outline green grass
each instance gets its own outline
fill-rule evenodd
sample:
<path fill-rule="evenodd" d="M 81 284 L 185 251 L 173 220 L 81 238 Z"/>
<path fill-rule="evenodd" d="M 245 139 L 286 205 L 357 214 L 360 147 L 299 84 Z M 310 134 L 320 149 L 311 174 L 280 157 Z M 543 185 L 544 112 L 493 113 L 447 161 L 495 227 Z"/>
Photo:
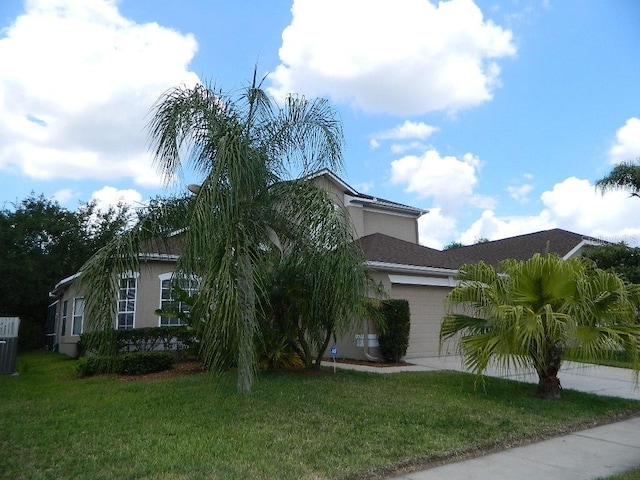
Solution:
<path fill-rule="evenodd" d="M 640 480 L 640 469 L 638 469 L 621 474 L 608 477 L 607 478 L 601 480 Z"/>
<path fill-rule="evenodd" d="M 628 415 L 640 415 L 640 402 L 564 391 L 561 401 L 546 401 L 533 398 L 535 386 L 498 379 L 486 379 L 483 389 L 472 375 L 442 372 L 383 375 L 344 371 L 314 375 L 297 372 L 269 372 L 261 374 L 253 394 L 245 398 L 235 394 L 235 377 L 231 374 L 220 377 L 207 373 L 162 380 L 125 381 L 115 377 L 75 378 L 75 362 L 53 354 L 33 354 L 18 357 L 18 377 L 0 377 L 0 478 L 25 479 L 205 479 L 297 479 L 360 478 L 383 475 L 406 465 L 423 465 L 435 459 L 471 453 L 553 435 Z"/>

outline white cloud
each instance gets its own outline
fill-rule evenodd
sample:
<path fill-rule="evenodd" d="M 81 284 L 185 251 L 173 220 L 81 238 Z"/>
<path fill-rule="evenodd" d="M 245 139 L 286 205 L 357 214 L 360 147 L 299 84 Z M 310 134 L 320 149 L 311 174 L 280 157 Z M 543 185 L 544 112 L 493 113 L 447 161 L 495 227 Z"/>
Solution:
<path fill-rule="evenodd" d="M 61 204 L 65 204 L 66 203 L 73 198 L 79 195 L 71 189 L 63 189 L 56 192 L 52 195 L 52 199 Z"/>
<path fill-rule="evenodd" d="M 533 190 L 533 185 L 529 184 L 523 184 L 519 186 L 508 186 L 507 189 L 509 196 L 517 202 L 523 204 L 528 203 L 529 200 L 528 195 Z"/>
<path fill-rule="evenodd" d="M 193 35 L 184 35 L 154 23 L 138 24 L 121 16 L 115 0 L 32 0 L 25 3 L 25 11 L 0 37 L 0 141 L 0 169 L 19 171 L 33 178 L 110 179 L 129 177 L 141 185 L 158 185 L 159 177 L 150 172 L 150 158 L 147 152 L 147 136 L 145 128 L 150 107 L 164 90 L 180 84 L 193 84 L 199 79 L 186 68 L 198 48 Z"/>
<path fill-rule="evenodd" d="M 468 229 L 457 236 L 457 240 L 466 244 L 474 243 L 478 238 L 487 238 L 491 240 L 553 228 L 560 228 L 582 234 L 613 241 L 624 241 L 633 245 L 640 245 L 640 220 L 636 213 L 640 205 L 640 201 L 624 192 L 614 191 L 601 195 L 589 181 L 571 177 L 557 184 L 550 190 L 544 192 L 541 197 L 544 207 L 538 214 L 515 217 L 498 217 L 493 210 L 486 210 Z"/>
<path fill-rule="evenodd" d="M 486 239 L 493 240 L 554 228 L 557 226 L 549 217 L 549 212 L 543 211 L 538 215 L 515 217 L 496 217 L 492 210 L 485 210 L 479 219 L 474 222 L 467 230 L 463 232 L 457 237 L 457 241 L 467 245 L 476 243 L 480 239 Z"/>
<path fill-rule="evenodd" d="M 420 243 L 432 248 L 441 249 L 448 243 L 447 239 L 449 239 L 455 234 L 456 222 L 454 217 L 443 215 L 441 209 L 437 208 L 430 208 L 428 214 L 421 216 L 418 220 L 419 237 Z"/>
<path fill-rule="evenodd" d="M 421 156 L 406 156 L 391 163 L 391 181 L 395 184 L 406 184 L 405 191 L 418 194 L 421 198 L 432 197 L 436 207 L 439 207 L 444 215 L 448 216 L 454 213 L 463 205 L 471 205 L 477 208 L 492 208 L 494 203 L 492 199 L 475 194 L 474 188 L 478 181 L 477 176 L 481 163 L 478 157 L 468 153 L 460 159 L 453 156 L 442 157 L 435 149 L 430 149 Z"/>
<path fill-rule="evenodd" d="M 616 164 L 627 161 L 631 161 L 640 157 L 640 119 L 636 117 L 632 117 L 627 120 L 624 126 L 617 130 L 616 135 L 616 141 L 609 151 L 610 162 Z"/>
<path fill-rule="evenodd" d="M 365 111 L 399 114 L 417 114 L 441 110 L 452 111 L 477 105 L 492 99 L 492 91 L 499 83 L 499 68 L 495 60 L 514 55 L 516 51 L 511 32 L 483 18 L 482 10 L 470 0 L 440 1 L 437 6 L 425 0 L 405 0 L 401 2 L 389 0 L 327 0 L 320 2 L 312 0 L 295 0 L 292 9 L 293 21 L 283 32 L 283 42 L 279 52 L 281 63 L 269 77 L 273 84 L 270 93 L 279 98 L 292 92 L 315 96 L 329 96 L 335 101 L 351 104 Z"/>
<path fill-rule="evenodd" d="M 405 122 L 391 129 L 379 132 L 373 134 L 370 143 L 373 148 L 378 148 L 381 140 L 409 140 L 413 139 L 424 140 L 433 134 L 433 133 L 439 129 L 423 122 L 414 122 L 407 120 Z M 418 141 L 412 141 L 404 143 L 393 143 L 390 148 L 391 152 L 395 154 L 399 154 L 411 150 L 422 150 L 427 149 L 425 145 Z"/>
<path fill-rule="evenodd" d="M 372 137 L 377 140 L 392 139 L 418 139 L 423 140 L 431 136 L 434 132 L 438 130 L 437 127 L 434 127 L 423 122 L 414 122 L 407 120 L 402 124 L 391 129 L 373 134 Z"/>
<path fill-rule="evenodd" d="M 106 186 L 101 189 L 93 192 L 89 201 L 95 201 L 97 209 L 102 212 L 107 211 L 110 207 L 118 205 L 120 203 L 128 205 L 133 208 L 136 208 L 142 206 L 142 196 L 138 191 L 131 189 L 123 189 L 123 190 L 108 186 Z"/>

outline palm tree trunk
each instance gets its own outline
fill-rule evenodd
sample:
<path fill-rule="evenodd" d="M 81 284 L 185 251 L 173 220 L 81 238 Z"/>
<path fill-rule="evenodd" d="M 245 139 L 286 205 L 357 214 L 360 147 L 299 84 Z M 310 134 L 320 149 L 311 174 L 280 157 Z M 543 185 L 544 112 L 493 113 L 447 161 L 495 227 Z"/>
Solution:
<path fill-rule="evenodd" d="M 253 268 L 250 257 L 246 254 L 239 257 L 239 276 L 238 281 L 240 301 L 240 308 L 241 322 L 238 328 L 238 364 L 237 393 L 242 394 L 246 394 L 251 393 L 255 366 L 255 355 L 254 336 L 256 328 L 255 295 L 255 287 L 253 281 Z"/>
<path fill-rule="evenodd" d="M 562 349 L 554 346 L 547 354 L 545 364 L 544 366 L 538 366 L 537 369 L 539 380 L 537 388 L 536 395 L 543 398 L 557 399 L 561 398 L 561 393 L 562 387 L 559 379 L 557 375 L 560 370 Z"/>
<path fill-rule="evenodd" d="M 324 355 L 331 339 L 332 331 L 331 329 L 328 329 L 323 343 L 318 352 L 317 351 L 317 355 L 313 368 L 316 369 L 320 369 L 323 355 Z"/>

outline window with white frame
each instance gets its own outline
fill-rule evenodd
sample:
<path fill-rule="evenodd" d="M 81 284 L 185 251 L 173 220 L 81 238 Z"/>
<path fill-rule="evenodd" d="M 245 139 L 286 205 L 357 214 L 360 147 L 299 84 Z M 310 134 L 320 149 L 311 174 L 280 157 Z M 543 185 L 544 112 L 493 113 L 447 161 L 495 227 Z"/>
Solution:
<path fill-rule="evenodd" d="M 74 299 L 73 309 L 72 326 L 72 335 L 78 335 L 82 334 L 83 328 L 84 306 L 84 298 L 80 297 Z"/>
<path fill-rule="evenodd" d="M 116 328 L 119 329 L 133 329 L 135 325 L 136 290 L 137 288 L 137 275 L 123 275 L 119 282 L 118 303 L 117 323 Z"/>
<path fill-rule="evenodd" d="M 160 283 L 160 310 L 172 310 L 188 314 L 190 307 L 189 303 L 175 299 L 178 296 L 175 288 L 176 285 L 189 296 L 191 297 L 198 292 L 199 287 L 199 283 L 197 279 L 184 279 L 178 280 L 173 278 L 171 273 L 159 275 Z M 160 326 L 183 326 L 187 324 L 180 317 L 172 317 L 160 316 Z"/>

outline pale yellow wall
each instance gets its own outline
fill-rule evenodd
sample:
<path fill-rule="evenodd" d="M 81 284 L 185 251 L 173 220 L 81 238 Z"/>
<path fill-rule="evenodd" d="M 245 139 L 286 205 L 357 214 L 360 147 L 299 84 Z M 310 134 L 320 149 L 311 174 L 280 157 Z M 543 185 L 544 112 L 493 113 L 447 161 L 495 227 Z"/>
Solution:
<path fill-rule="evenodd" d="M 376 233 L 382 233 L 397 238 L 414 243 L 418 243 L 418 231 L 417 220 L 415 217 L 396 214 L 382 210 L 373 209 L 358 203 L 352 203 L 345 206 L 345 195 L 343 190 L 333 182 L 323 176 L 315 179 L 316 184 L 329 193 L 335 203 L 346 210 L 349 215 L 357 237 L 361 237 Z"/>
<path fill-rule="evenodd" d="M 159 326 L 159 318 L 154 312 L 160 305 L 160 282 L 159 275 L 168 272 L 172 272 L 175 267 L 175 262 L 147 262 L 141 264 L 137 284 L 134 327 L 138 328 Z M 63 296 L 59 299 L 56 318 L 56 340 L 60 352 L 75 358 L 79 354 L 77 344 L 80 338 L 78 335 L 72 335 L 73 319 L 73 302 L 75 297 L 83 297 L 84 293 L 81 289 L 77 280 L 64 290 Z M 63 307 L 65 299 L 68 301 L 66 328 L 65 336 L 61 336 Z M 115 328 L 116 322 L 114 317 L 113 324 Z M 87 325 L 85 318 L 83 324 Z"/>
<path fill-rule="evenodd" d="M 413 243 L 418 243 L 417 226 L 417 220 L 413 217 L 406 216 L 376 211 L 370 211 L 365 209 L 363 213 L 363 224 L 364 226 L 363 235 L 368 235 L 376 233 L 381 233 L 386 235 Z"/>
<path fill-rule="evenodd" d="M 169 262 L 149 262 L 141 267 L 136 302 L 135 328 L 157 327 L 161 325 L 159 322 L 160 318 L 153 312 L 160 307 L 160 282 L 159 275 L 171 272 L 175 269 L 175 263 Z"/>

